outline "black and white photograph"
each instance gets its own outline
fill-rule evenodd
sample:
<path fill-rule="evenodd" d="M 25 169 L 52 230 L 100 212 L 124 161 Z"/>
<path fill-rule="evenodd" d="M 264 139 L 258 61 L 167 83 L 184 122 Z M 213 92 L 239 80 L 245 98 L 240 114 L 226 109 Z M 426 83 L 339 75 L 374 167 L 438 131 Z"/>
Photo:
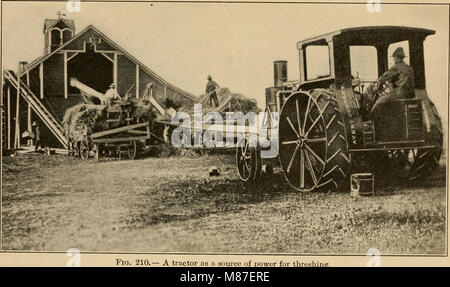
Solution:
<path fill-rule="evenodd" d="M 64 267 L 69 254 L 127 254 L 158 254 L 158 259 L 140 265 L 177 266 L 177 260 L 165 260 L 165 255 L 212 257 L 208 266 L 216 266 L 222 257 L 231 263 L 233 256 L 276 256 L 290 260 L 310 257 L 326 263 L 345 255 L 346 259 L 372 256 L 415 260 L 415 265 L 433 257 L 448 259 L 448 214 L 447 169 L 449 74 L 449 4 L 385 3 L 376 0 L 351 3 L 257 2 L 83 1 L 1 1 L 2 107 L 1 212 L 1 253 L 45 255 L 46 251 L 61 255 Z M 283 267 L 281 261 L 266 266 L 262 257 L 248 266 Z M 105 263 L 106 267 L 123 264 L 117 257 Z M 367 265 L 362 260 L 347 265 Z"/>

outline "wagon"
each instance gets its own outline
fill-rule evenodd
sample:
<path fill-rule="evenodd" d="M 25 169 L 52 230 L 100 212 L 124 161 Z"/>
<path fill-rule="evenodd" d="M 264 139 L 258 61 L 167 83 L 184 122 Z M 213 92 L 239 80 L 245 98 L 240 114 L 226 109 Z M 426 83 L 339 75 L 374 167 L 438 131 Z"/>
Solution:
<path fill-rule="evenodd" d="M 126 106 L 114 105 L 107 108 L 106 130 L 93 133 L 86 129 L 83 139 L 77 142 L 69 141 L 69 154 L 75 154 L 86 160 L 93 150 L 97 161 L 102 155 L 117 156 L 121 159 L 124 155 L 130 159 L 133 160 L 141 149 L 151 137 L 150 122 L 134 123 L 140 119 L 131 118 Z"/>
<path fill-rule="evenodd" d="M 133 160 L 142 146 L 146 144 L 144 143 L 151 138 L 150 129 L 150 122 L 145 122 L 107 130 L 105 131 L 94 133 L 89 137 L 92 144 L 96 159 L 97 161 L 102 154 L 117 154 L 121 159 L 124 154 L 130 159 Z"/>

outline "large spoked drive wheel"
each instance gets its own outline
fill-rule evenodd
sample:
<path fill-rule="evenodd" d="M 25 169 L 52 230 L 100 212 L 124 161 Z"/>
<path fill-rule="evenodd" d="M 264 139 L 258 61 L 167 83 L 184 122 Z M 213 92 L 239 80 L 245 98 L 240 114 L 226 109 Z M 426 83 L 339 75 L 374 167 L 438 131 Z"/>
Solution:
<path fill-rule="evenodd" d="M 261 176 L 262 166 L 262 161 L 260 155 L 260 151 L 257 145 L 256 141 L 253 141 L 245 137 L 240 139 L 237 146 L 236 151 L 236 163 L 240 179 L 245 182 L 250 182 L 258 180 Z"/>
<path fill-rule="evenodd" d="M 325 122 L 322 111 L 315 99 L 308 94 L 302 92 L 298 92 L 291 95 L 285 102 L 280 112 L 279 127 L 279 158 L 282 169 L 288 183 L 295 189 L 299 191 L 310 191 L 316 188 L 319 184 L 323 174 L 326 162 L 327 148 L 327 135 Z"/>
<path fill-rule="evenodd" d="M 431 175 L 439 164 L 439 160 L 441 155 L 441 151 L 438 147 L 433 149 L 417 149 L 395 150 L 388 152 L 388 157 L 392 162 L 394 166 L 395 171 L 400 178 L 407 179 L 412 181 L 424 179 Z"/>

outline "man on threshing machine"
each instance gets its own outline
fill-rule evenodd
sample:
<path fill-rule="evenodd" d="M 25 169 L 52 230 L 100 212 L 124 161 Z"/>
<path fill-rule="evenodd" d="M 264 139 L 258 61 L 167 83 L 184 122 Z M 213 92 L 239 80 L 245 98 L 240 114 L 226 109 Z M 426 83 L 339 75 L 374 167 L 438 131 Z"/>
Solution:
<path fill-rule="evenodd" d="M 143 98 L 147 100 L 150 100 L 150 97 L 154 96 L 153 95 L 153 83 L 149 82 L 150 83 L 147 83 L 144 93 Z"/>
<path fill-rule="evenodd" d="M 121 99 L 120 95 L 117 93 L 115 84 L 113 82 L 109 87 L 105 94 L 105 104 L 108 105 L 115 100 Z"/>
<path fill-rule="evenodd" d="M 378 105 L 395 99 L 405 99 L 414 97 L 414 70 L 402 60 L 406 57 L 402 47 L 398 47 L 393 53 L 392 56 L 395 64 L 390 69 L 380 76 L 375 85 L 375 86 L 368 90 L 369 98 L 371 93 L 375 94 L 372 100 L 373 104 L 371 111 L 372 114 Z M 388 82 L 390 82 L 389 88 L 391 92 L 383 93 Z"/>
<path fill-rule="evenodd" d="M 214 103 L 214 107 L 218 107 L 219 105 L 219 103 L 218 98 L 215 90 L 221 87 L 214 81 L 212 79 L 211 75 L 208 75 L 207 80 L 208 78 L 208 82 L 206 86 L 206 94 L 209 98 L 211 107 L 213 107 L 213 101 Z"/>

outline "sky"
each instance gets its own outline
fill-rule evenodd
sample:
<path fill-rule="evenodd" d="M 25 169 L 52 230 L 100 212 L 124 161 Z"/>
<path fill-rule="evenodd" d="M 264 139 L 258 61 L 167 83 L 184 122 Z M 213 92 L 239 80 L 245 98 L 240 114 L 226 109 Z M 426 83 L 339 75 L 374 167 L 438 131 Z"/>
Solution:
<path fill-rule="evenodd" d="M 273 60 L 288 60 L 288 80 L 299 79 L 298 51 L 296 45 L 298 41 L 344 28 L 377 25 L 396 25 L 426 28 L 436 30 L 436 34 L 428 37 L 425 43 L 425 59 L 427 90 L 430 98 L 436 103 L 441 116 L 447 114 L 447 102 L 449 21 L 448 6 L 402 5 L 382 4 L 380 13 L 370 13 L 364 4 L 258 4 L 152 3 L 81 3 L 81 12 L 67 12 L 66 2 L 29 3 L 19 2 L 2 2 L 3 68 L 16 70 L 20 60 L 31 61 L 42 54 L 44 49 L 43 21 L 47 18 L 56 18 L 57 11 L 65 12 L 67 18 L 74 20 L 77 32 L 92 24 L 167 81 L 195 95 L 204 93 L 207 75 L 211 74 L 216 82 L 222 86 L 256 99 L 260 107 L 264 107 L 265 88 L 273 85 Z"/>

